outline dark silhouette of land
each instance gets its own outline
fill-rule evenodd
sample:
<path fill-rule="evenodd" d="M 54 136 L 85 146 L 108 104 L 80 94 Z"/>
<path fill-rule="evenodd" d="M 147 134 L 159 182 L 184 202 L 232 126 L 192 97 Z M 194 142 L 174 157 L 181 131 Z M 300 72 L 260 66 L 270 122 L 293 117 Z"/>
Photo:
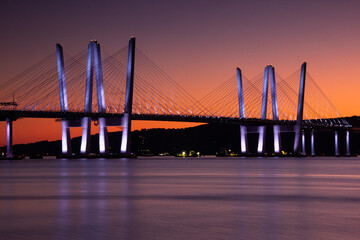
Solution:
<path fill-rule="evenodd" d="M 131 136 L 132 146 L 132 151 L 137 155 L 155 155 L 164 154 L 175 155 L 184 151 L 188 152 L 191 151 L 199 152 L 203 155 L 214 155 L 218 153 L 232 151 L 230 152 L 240 153 L 240 131 L 238 125 L 224 124 L 208 124 L 195 127 L 180 129 L 146 129 L 133 131 Z M 14 153 L 18 155 L 34 156 L 49 155 L 61 155 L 61 140 L 56 141 L 44 141 L 28 144 L 22 144 L 14 145 Z M 315 139 L 316 155 L 334 155 L 334 134 L 330 131 L 316 132 Z M 353 130 L 350 135 L 351 150 L 351 154 L 355 155 L 360 153 L 360 117 L 355 116 L 346 118 L 349 123 L 353 126 Z M 109 134 L 110 152 L 117 154 L 120 150 L 121 132 L 113 132 Z M 294 137 L 294 133 L 282 133 L 281 137 L 283 152 L 291 152 L 293 145 Z M 267 128 L 267 134 L 266 151 L 270 156 L 273 152 L 272 128 Z M 256 153 L 257 140 L 258 134 L 248 134 L 249 149 L 252 154 Z M 98 135 L 91 135 L 91 152 L 96 154 L 99 152 L 98 147 Z M 72 139 L 72 149 L 75 154 L 79 154 L 81 136 Z M 339 136 L 340 148 L 340 153 L 345 155 L 345 133 L 340 132 Z M 306 147 L 308 155 L 310 150 L 310 133 L 306 133 Z M 5 152 L 7 148 L 3 147 L 0 150 Z"/>

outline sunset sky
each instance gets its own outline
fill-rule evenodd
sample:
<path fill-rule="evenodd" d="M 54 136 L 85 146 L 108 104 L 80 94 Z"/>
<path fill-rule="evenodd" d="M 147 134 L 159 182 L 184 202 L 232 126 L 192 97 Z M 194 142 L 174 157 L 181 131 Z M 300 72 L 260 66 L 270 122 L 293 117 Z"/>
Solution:
<path fill-rule="evenodd" d="M 308 64 L 308 71 L 343 116 L 360 115 L 360 83 L 359 79 L 360 53 L 360 1 L 354 0 L 299 1 L 279 0 L 270 1 L 264 0 L 253 1 L 249 0 L 153 0 L 111 1 L 75 0 L 71 1 L 27 0 L 1 0 L 0 5 L 0 28 L 2 33 L 0 40 L 0 82 L 4 82 L 32 65 L 55 50 L 55 43 L 61 43 L 65 51 L 71 54 L 75 54 L 86 48 L 90 39 L 97 39 L 108 53 L 112 53 L 125 46 L 131 36 L 137 37 L 137 47 L 196 98 L 201 98 L 235 73 L 235 68 L 240 67 L 246 76 L 251 78 L 261 72 L 266 64 L 273 64 L 280 75 L 285 77 L 298 70 L 305 60 Z M 14 123 L 14 143 L 20 143 L 41 140 L 54 140 L 60 138 L 60 124 L 52 120 L 19 120 Z M 145 127 L 170 127 L 179 125 L 164 123 L 134 123 L 134 129 Z M 0 123 L 0 145 L 5 145 L 5 124 Z M 73 136 L 78 135 L 80 130 L 73 130 Z"/>

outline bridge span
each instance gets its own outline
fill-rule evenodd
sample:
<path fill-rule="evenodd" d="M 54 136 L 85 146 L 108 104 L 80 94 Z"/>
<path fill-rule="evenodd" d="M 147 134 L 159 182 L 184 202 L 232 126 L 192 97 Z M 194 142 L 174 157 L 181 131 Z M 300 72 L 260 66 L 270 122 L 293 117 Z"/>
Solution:
<path fill-rule="evenodd" d="M 107 126 L 123 126 L 120 152 L 124 156 L 131 156 L 130 130 L 132 120 L 148 120 L 227 124 L 239 124 L 240 138 L 240 149 L 242 154 L 248 154 L 248 147 L 247 134 L 252 133 L 258 134 L 257 154 L 261 155 L 265 154 L 266 128 L 273 128 L 274 154 L 282 155 L 281 138 L 281 132 L 295 132 L 293 154 L 300 155 L 305 154 L 305 131 L 311 131 L 311 154 L 315 156 L 315 132 L 325 130 L 334 132 L 335 150 L 335 155 L 339 155 L 339 134 L 345 134 L 346 155 L 350 155 L 350 133 L 351 127 L 344 118 L 338 117 L 324 117 L 319 113 L 326 112 L 328 108 L 322 108 L 318 111 L 305 102 L 306 63 L 302 64 L 299 76 L 295 77 L 300 79 L 298 94 L 283 81 L 279 85 L 276 81 L 275 68 L 271 65 L 266 66 L 263 75 L 262 90 L 244 78 L 240 69 L 236 68 L 236 87 L 230 88 L 236 92 L 236 104 L 230 104 L 224 100 L 233 93 L 220 90 L 230 87 L 223 85 L 201 101 L 196 101 L 171 79 L 156 86 L 151 86 L 135 73 L 135 38 L 132 37 L 129 42 L 127 54 L 127 63 L 116 62 L 116 64 L 111 62 L 116 56 L 110 56 L 103 61 L 101 57 L 100 44 L 96 41 L 91 41 L 88 47 L 86 64 L 78 64 L 79 60 L 72 60 L 70 67 L 77 65 L 85 69 L 86 73 L 77 73 L 76 77 L 67 82 L 65 76 L 64 52 L 60 44 L 56 44 L 57 74 L 57 89 L 52 89 L 45 80 L 40 87 L 26 86 L 18 86 L 21 96 L 29 96 L 37 99 L 32 107 L 22 105 L 14 101 L 4 100 L 0 108 L 0 121 L 7 121 L 7 155 L 10 159 L 13 155 L 12 146 L 12 122 L 20 118 L 54 118 L 61 119 L 62 127 L 62 154 L 69 157 L 72 153 L 69 127 L 82 127 L 83 131 L 80 152 L 82 156 L 88 155 L 90 150 L 90 138 L 91 120 L 99 121 L 99 153 L 105 156 L 109 154 L 109 148 Z M 111 79 L 110 73 L 103 74 L 103 66 L 111 65 L 120 72 L 126 70 L 126 78 L 125 91 L 115 89 L 121 89 L 118 82 L 114 81 L 109 83 L 103 80 Z M 79 83 L 82 76 L 86 80 L 84 83 L 85 93 L 84 97 L 73 97 L 73 102 L 84 100 L 84 109 L 78 106 L 71 109 L 70 94 L 76 95 L 81 90 Z M 149 72 L 154 72 L 156 78 L 168 78 L 167 74 L 161 73 L 156 66 Z M 278 98 L 279 94 L 283 105 L 296 113 L 289 113 L 278 107 Z M 134 76 L 142 83 L 135 86 L 140 93 L 134 99 Z M 235 105 L 237 113 L 227 112 L 230 105 Z M 93 101 L 93 92 L 94 78 L 96 87 L 96 102 Z M 149 66 L 149 60 L 140 53 L 139 57 Z M 170 85 L 165 91 L 160 91 L 156 88 Z M 116 98 L 117 93 L 125 97 L 121 101 Z M 255 111 L 255 106 L 260 108 L 257 118 Z M 44 104 L 49 98 L 58 100 Z M 267 118 L 271 106 L 272 119 Z M 93 104 L 97 104 L 97 111 L 93 111 Z M 68 89 L 69 82 L 76 86 Z M 48 93 L 57 92 L 56 97 Z M 316 118 L 311 118 L 310 113 L 315 114 Z M 36 81 L 44 75 L 36 76 Z M 109 100 L 113 100 L 115 104 L 109 104 Z M 176 95 L 166 96 L 168 92 Z M 246 117 L 245 110 L 251 115 Z M 304 111 L 307 107 L 305 114 L 308 118 L 304 118 Z M 254 98 L 255 92 L 260 94 Z M 154 92 L 149 95 L 149 89 Z M 251 87 L 245 89 L 246 84 Z M 267 104 L 271 98 L 271 105 Z M 106 83 L 109 87 L 105 90 Z M 77 70 L 73 67 L 72 71 Z"/>

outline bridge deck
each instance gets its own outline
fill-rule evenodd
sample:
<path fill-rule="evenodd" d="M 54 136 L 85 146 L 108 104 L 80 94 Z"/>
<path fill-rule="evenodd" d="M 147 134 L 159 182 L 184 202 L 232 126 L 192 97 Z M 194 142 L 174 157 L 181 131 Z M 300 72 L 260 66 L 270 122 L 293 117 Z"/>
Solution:
<path fill-rule="evenodd" d="M 132 114 L 132 120 L 168 121 L 186 122 L 205 123 L 216 123 L 223 124 L 221 123 L 258 126 L 267 125 L 295 125 L 297 121 L 283 120 L 276 120 L 249 118 L 214 117 L 213 116 L 169 115 L 143 114 Z M 0 110 L 0 122 L 9 119 L 15 120 L 21 118 L 58 118 L 72 120 L 80 119 L 84 117 L 89 117 L 93 119 L 104 118 L 114 119 L 123 117 L 123 113 L 102 113 L 92 112 L 88 113 L 82 112 L 41 111 L 6 110 Z M 324 125 L 318 120 L 314 120 L 311 122 L 304 120 L 303 125 L 308 127 L 337 128 L 350 128 L 353 126 L 344 124 L 332 125 Z"/>

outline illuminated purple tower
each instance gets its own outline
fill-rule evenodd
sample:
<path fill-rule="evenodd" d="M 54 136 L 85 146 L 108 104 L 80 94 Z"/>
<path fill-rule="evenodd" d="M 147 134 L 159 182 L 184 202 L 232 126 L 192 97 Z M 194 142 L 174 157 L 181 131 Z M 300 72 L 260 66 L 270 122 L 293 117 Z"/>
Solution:
<path fill-rule="evenodd" d="M 272 106 L 273 120 L 274 120 L 278 121 L 279 119 L 278 107 L 277 96 L 276 86 L 275 75 L 275 71 L 273 66 L 269 66 L 270 70 L 270 82 L 271 90 Z M 275 154 L 280 154 L 281 150 L 281 145 L 280 126 L 275 124 L 273 125 L 274 143 L 274 150 Z"/>
<path fill-rule="evenodd" d="M 96 75 L 96 88 L 97 92 L 98 112 L 101 113 L 105 113 L 105 98 L 103 82 L 102 67 L 101 58 L 100 45 L 97 41 L 93 40 L 88 45 L 87 75 L 86 80 L 85 105 L 84 112 L 88 113 L 92 112 L 92 106 L 93 84 L 94 70 Z M 91 117 L 84 117 L 81 124 L 83 128 L 80 151 L 81 154 L 89 154 L 90 150 L 91 124 Z M 99 118 L 99 150 L 100 154 L 108 154 L 108 135 L 106 123 L 106 118 Z"/>
<path fill-rule="evenodd" d="M 131 151 L 130 147 L 131 145 L 130 141 L 131 131 L 131 120 L 132 108 L 133 94 L 134 74 L 135 52 L 135 38 L 133 37 L 129 40 L 128 57 L 127 76 L 126 85 L 125 106 L 124 110 L 124 114 L 122 122 L 123 129 L 122 136 L 120 152 L 124 155 L 127 156 L 131 154 L 130 151 Z"/>
<path fill-rule="evenodd" d="M 239 111 L 239 118 L 241 119 L 245 118 L 245 109 L 244 102 L 243 87 L 241 70 L 238 67 L 237 69 L 237 81 L 238 91 Z M 243 154 L 247 154 L 248 152 L 247 130 L 247 127 L 243 125 L 240 125 L 240 137 L 241 153 Z"/>
<path fill-rule="evenodd" d="M 275 121 L 279 120 L 278 108 L 277 97 L 276 87 L 275 72 L 274 67 L 270 65 L 265 67 L 264 74 L 263 92 L 262 97 L 261 115 L 261 119 L 265 120 L 267 115 L 267 111 L 268 93 L 269 77 L 270 79 L 271 94 L 272 106 L 272 114 Z M 259 126 L 258 129 L 259 137 L 258 142 L 258 146 L 257 150 L 258 154 L 264 154 L 265 150 L 266 126 Z M 274 152 L 279 155 L 281 151 L 280 130 L 280 125 L 273 125 L 274 139 Z"/>
<path fill-rule="evenodd" d="M 130 156 L 130 144 L 131 122 L 133 91 L 135 50 L 135 39 L 133 36 L 129 42 L 129 48 L 126 91 L 124 117 L 116 119 L 114 118 L 109 119 L 103 118 L 99 118 L 99 151 L 101 155 L 109 155 L 109 147 L 107 126 L 123 126 L 122 140 L 121 145 L 121 153 L 126 156 Z M 85 101 L 84 112 L 87 113 L 92 113 L 93 83 L 95 73 L 98 108 L 98 113 L 106 113 L 105 95 L 103 81 L 102 63 L 101 58 L 100 44 L 93 39 L 88 46 L 87 70 L 86 79 Z M 81 141 L 80 152 L 83 155 L 88 155 L 90 151 L 91 123 L 91 117 L 83 117 L 79 123 L 79 121 L 62 119 L 62 155 L 71 155 L 71 144 L 69 127 L 82 127 L 83 129 Z M 62 48 L 60 44 L 57 44 L 57 55 L 59 82 L 60 98 L 61 111 L 68 111 L 68 104 L 66 87 L 64 61 Z M 8 136 L 12 136 L 10 133 Z"/>
<path fill-rule="evenodd" d="M 57 58 L 58 75 L 59 81 L 59 87 L 60 105 L 60 109 L 63 113 L 68 111 L 68 102 L 66 84 L 64 63 L 63 50 L 62 46 L 60 44 L 56 44 Z M 72 152 L 71 147 L 71 140 L 70 135 L 69 124 L 68 120 L 64 119 L 63 118 L 61 122 L 62 126 L 62 154 L 65 155 L 71 155 Z"/>
<path fill-rule="evenodd" d="M 302 147 L 303 138 L 301 133 L 302 131 L 303 111 L 304 106 L 305 86 L 306 66 L 306 62 L 304 62 L 301 67 L 300 83 L 299 90 L 298 106 L 297 111 L 297 115 L 296 124 L 294 128 L 295 133 L 294 148 L 294 153 L 297 154 L 301 154 L 302 152 L 301 145 Z"/>

